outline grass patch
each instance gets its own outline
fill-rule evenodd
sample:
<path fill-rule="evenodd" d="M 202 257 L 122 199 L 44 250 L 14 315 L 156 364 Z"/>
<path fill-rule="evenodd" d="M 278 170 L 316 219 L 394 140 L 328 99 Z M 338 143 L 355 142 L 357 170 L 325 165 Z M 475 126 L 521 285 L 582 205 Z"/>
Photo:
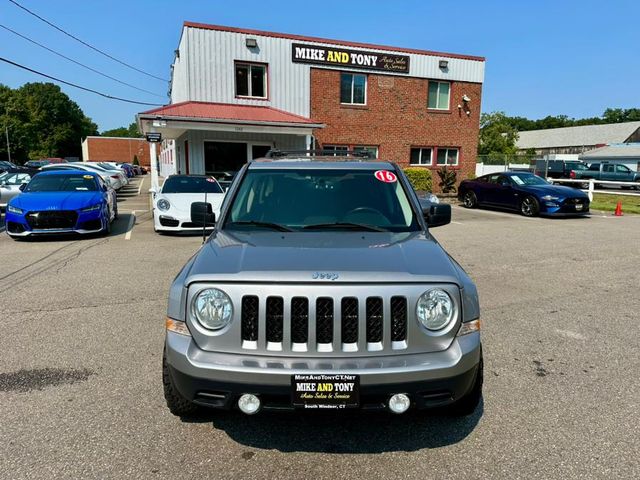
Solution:
<path fill-rule="evenodd" d="M 614 212 L 618 201 L 622 201 L 622 207 L 623 213 L 627 213 L 640 214 L 640 196 L 632 196 L 618 195 L 602 194 L 596 192 L 590 205 L 590 209 L 596 210 L 600 210 L 608 212 Z"/>

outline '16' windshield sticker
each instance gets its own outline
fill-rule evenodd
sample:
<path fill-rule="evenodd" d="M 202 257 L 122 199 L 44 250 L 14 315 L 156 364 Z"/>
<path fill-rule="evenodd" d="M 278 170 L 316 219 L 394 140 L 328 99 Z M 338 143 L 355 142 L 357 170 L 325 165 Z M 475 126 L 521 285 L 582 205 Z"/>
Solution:
<path fill-rule="evenodd" d="M 382 182 L 389 183 L 395 183 L 397 180 L 397 176 L 392 172 L 385 170 L 379 170 L 375 172 L 375 178 L 380 181 Z"/>

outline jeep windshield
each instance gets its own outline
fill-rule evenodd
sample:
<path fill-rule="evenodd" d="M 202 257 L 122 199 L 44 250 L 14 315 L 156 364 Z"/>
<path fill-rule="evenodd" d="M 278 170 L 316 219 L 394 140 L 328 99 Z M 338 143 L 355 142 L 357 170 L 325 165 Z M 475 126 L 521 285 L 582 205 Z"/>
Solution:
<path fill-rule="evenodd" d="M 224 228 L 238 230 L 316 231 L 380 231 L 403 232 L 421 230 L 402 183 L 391 176 L 392 181 L 386 182 L 378 179 L 372 169 L 265 169 L 261 168 L 247 171 L 230 208 Z"/>

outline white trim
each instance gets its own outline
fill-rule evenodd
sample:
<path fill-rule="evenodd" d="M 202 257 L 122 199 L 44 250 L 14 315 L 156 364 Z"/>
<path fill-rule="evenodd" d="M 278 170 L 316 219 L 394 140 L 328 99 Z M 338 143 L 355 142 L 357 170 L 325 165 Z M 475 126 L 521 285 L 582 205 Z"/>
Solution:
<path fill-rule="evenodd" d="M 88 136 L 84 139 L 111 139 L 126 140 L 130 140 L 145 141 L 147 140 L 143 137 L 119 137 L 105 136 L 101 136 L 97 135 L 99 136 Z"/>
<path fill-rule="evenodd" d="M 426 165 L 431 166 L 433 165 L 433 161 L 434 147 L 411 147 L 410 150 L 410 155 L 409 162 L 410 166 L 424 166 Z M 411 160 L 411 150 L 419 150 L 419 160 L 418 158 L 419 163 L 412 163 Z M 423 158 L 422 151 L 427 149 L 430 150 L 429 161 L 428 163 L 424 163 L 422 162 Z"/>
<path fill-rule="evenodd" d="M 342 83 L 341 78 L 343 74 L 352 75 L 351 88 L 351 102 L 342 102 L 342 99 L 340 98 L 340 105 L 357 106 L 366 106 L 367 104 L 368 77 L 368 75 L 366 74 L 349 71 L 342 71 L 340 77 L 340 88 L 341 90 Z M 356 76 L 361 76 L 365 78 L 364 91 L 364 103 L 353 103 L 354 93 L 354 85 Z M 341 91 L 340 94 L 341 97 Z"/>
<path fill-rule="evenodd" d="M 437 147 L 438 153 L 442 150 L 446 152 L 445 157 L 445 163 L 442 164 L 438 163 L 438 159 L 436 155 L 436 161 L 435 166 L 459 166 L 459 150 L 461 150 L 457 147 Z M 456 159 L 455 163 L 448 163 L 448 151 L 450 151 L 451 150 L 455 150 L 456 152 Z"/>
<path fill-rule="evenodd" d="M 234 79 L 234 92 L 236 97 L 240 99 L 252 99 L 267 100 L 269 99 L 268 80 L 268 64 L 264 63 L 239 60 L 234 60 L 234 67 L 233 71 Z M 264 96 L 248 95 L 241 95 L 238 93 L 237 78 L 237 71 L 236 69 L 238 65 L 245 65 L 249 66 L 247 82 L 248 93 L 252 93 L 251 80 L 251 71 L 253 66 L 260 67 L 264 70 L 263 84 Z"/>
<path fill-rule="evenodd" d="M 451 87 L 452 81 L 434 80 L 428 80 L 427 89 L 427 110 L 437 110 L 446 111 L 450 110 L 451 96 Z M 438 85 L 436 96 L 436 104 L 438 103 L 440 94 L 440 85 L 446 82 L 449 86 L 449 90 L 447 100 L 447 108 L 435 107 L 429 107 L 429 87 L 431 83 L 437 83 Z"/>

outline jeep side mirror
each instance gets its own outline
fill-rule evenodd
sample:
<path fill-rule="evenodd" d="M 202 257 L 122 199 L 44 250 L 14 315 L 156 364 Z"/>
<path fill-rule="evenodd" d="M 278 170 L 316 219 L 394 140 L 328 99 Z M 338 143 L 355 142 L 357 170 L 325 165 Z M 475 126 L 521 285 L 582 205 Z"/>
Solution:
<path fill-rule="evenodd" d="M 426 222 L 428 226 L 432 228 L 449 224 L 451 221 L 451 205 L 447 204 L 434 204 L 429 207 L 423 209 L 423 215 Z"/>

